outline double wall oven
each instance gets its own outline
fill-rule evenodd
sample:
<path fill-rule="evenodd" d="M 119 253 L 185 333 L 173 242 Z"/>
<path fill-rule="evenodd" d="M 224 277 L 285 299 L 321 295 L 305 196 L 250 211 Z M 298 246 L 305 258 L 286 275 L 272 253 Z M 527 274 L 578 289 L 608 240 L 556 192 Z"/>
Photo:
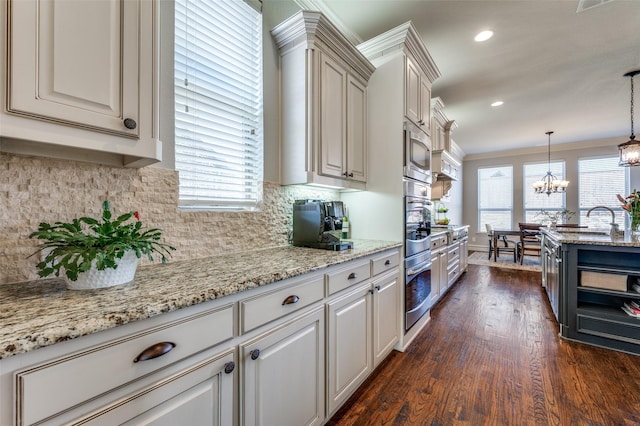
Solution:
<path fill-rule="evenodd" d="M 406 122 L 404 138 L 404 152 L 405 156 L 404 175 L 405 250 L 405 330 L 409 330 L 429 309 L 431 289 L 431 263 L 430 244 L 431 222 L 431 205 L 430 194 L 431 172 L 430 168 L 431 146 L 428 136 L 421 130 Z"/>

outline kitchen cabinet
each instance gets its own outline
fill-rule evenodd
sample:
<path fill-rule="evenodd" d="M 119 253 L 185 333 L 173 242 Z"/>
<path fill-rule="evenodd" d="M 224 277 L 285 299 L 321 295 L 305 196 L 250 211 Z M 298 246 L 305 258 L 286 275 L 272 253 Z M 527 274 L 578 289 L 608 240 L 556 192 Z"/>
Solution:
<path fill-rule="evenodd" d="M 562 285 L 560 299 L 566 309 L 560 309 L 561 335 L 572 340 L 640 355 L 640 320 L 629 315 L 622 309 L 625 303 L 640 302 L 640 295 L 635 286 L 640 278 L 640 267 L 637 260 L 640 253 L 639 247 L 595 244 L 580 244 L 562 243 L 561 281 Z"/>
<path fill-rule="evenodd" d="M 301 11 L 275 27 L 271 32 L 280 50 L 282 139 L 282 162 L 281 179 L 283 184 L 316 183 L 363 190 L 367 180 L 367 122 L 367 83 L 375 68 L 337 29 L 325 16 L 318 12 Z"/>
<path fill-rule="evenodd" d="M 332 413 L 352 394 L 373 369 L 372 350 L 372 287 L 370 283 L 365 283 L 342 297 L 327 304 L 328 338 L 328 412 Z"/>
<path fill-rule="evenodd" d="M 23 365 L 15 371 L 16 425 L 47 424 L 126 424 L 127 420 L 137 424 L 144 419 L 168 420 L 190 413 L 187 418 L 203 420 L 202 424 L 215 424 L 222 419 L 233 420 L 234 365 L 234 350 L 215 346 L 233 338 L 234 306 L 226 304 L 214 309 L 201 311 L 191 316 L 171 315 L 167 322 L 150 321 L 155 324 L 148 328 L 139 328 L 133 333 L 114 331 L 117 337 L 96 345 L 82 346 L 80 350 L 59 354 L 57 347 L 46 348 L 54 355 L 27 367 Z M 64 383 L 64 392 L 60 392 L 60 383 Z M 204 337 L 201 330 L 210 330 Z"/>
<path fill-rule="evenodd" d="M 327 303 L 328 381 L 328 414 L 332 415 L 356 389 L 393 348 L 399 339 L 400 327 L 400 291 L 398 270 L 395 266 L 390 271 L 360 285 L 341 296 Z"/>
<path fill-rule="evenodd" d="M 431 89 L 432 83 L 425 73 L 419 66 L 416 60 L 410 55 L 406 55 L 405 60 L 405 116 L 415 124 L 429 134 L 430 132 L 430 117 Z"/>
<path fill-rule="evenodd" d="M 430 305 L 433 306 L 440 298 L 444 293 L 447 287 L 447 268 L 448 264 L 447 259 L 447 236 L 445 232 L 431 236 L 431 259 L 432 263 L 431 284 L 431 300 Z"/>
<path fill-rule="evenodd" d="M 396 247 L 319 269 L 294 277 L 112 328 L 0 360 L 0 424 L 30 425 L 87 424 L 105 425 L 120 424 L 323 424 L 329 416 L 329 408 L 336 410 L 395 346 L 401 333 L 400 277 L 399 273 L 400 253 Z M 347 385 L 338 399 L 330 400 L 329 383 L 334 384 L 332 377 Z M 60 393 L 61 382 L 66 390 Z"/>
<path fill-rule="evenodd" d="M 7 108 L 0 113 L 0 133 L 3 151 L 94 161 L 134 167 L 146 165 L 161 160 L 161 144 L 158 137 L 158 45 L 157 41 L 158 21 L 157 2 L 134 0 L 129 1 L 109 0 L 94 2 L 59 0 L 42 1 L 30 0 L 10 0 L 3 21 L 6 25 L 7 49 L 5 75 L 7 83 L 3 96 Z"/>
<path fill-rule="evenodd" d="M 461 273 L 467 271 L 468 265 L 469 238 L 470 237 L 466 236 L 460 239 L 460 271 Z"/>
<path fill-rule="evenodd" d="M 240 353 L 243 371 L 243 383 L 242 424 L 251 425 L 315 425 L 322 424 L 325 418 L 324 405 L 324 377 L 325 353 L 324 312 L 321 306 L 310 312 L 271 330 L 240 346 Z"/>

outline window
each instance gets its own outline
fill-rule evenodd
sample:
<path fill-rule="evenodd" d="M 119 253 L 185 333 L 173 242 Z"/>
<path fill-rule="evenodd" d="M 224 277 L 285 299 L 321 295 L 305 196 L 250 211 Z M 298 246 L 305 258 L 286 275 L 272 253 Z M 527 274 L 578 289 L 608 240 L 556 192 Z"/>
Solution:
<path fill-rule="evenodd" d="M 509 229 L 512 227 L 513 207 L 513 166 L 502 166 L 500 167 L 478 168 L 478 228 L 480 232 L 484 232 L 486 224 L 490 224 L 493 228 L 500 229 Z"/>
<path fill-rule="evenodd" d="M 525 164 L 523 169 L 524 181 L 523 186 L 524 214 L 525 222 L 530 223 L 540 223 L 541 219 L 537 216 L 541 210 L 550 211 L 562 211 L 565 207 L 565 203 L 566 197 L 564 193 L 536 194 L 533 188 L 533 183 L 544 177 L 549 169 L 557 179 L 564 180 L 565 173 L 564 171 L 565 165 L 563 161 L 556 161 L 549 163 L 539 163 Z"/>
<path fill-rule="evenodd" d="M 625 229 L 625 212 L 621 209 L 620 203 L 615 195 L 619 194 L 625 197 L 630 192 L 626 184 L 628 180 L 628 168 L 618 166 L 618 156 L 611 157 L 580 159 L 578 163 L 579 171 L 579 223 L 590 227 L 608 229 L 611 222 L 611 213 L 604 209 L 599 209 L 592 212 L 590 218 L 586 216 L 589 209 L 596 206 L 605 206 L 613 209 L 615 213 L 615 222 L 619 224 L 621 229 Z"/>
<path fill-rule="evenodd" d="M 175 0 L 175 164 L 180 176 L 179 197 L 180 206 L 186 208 L 240 209 L 252 210 L 259 206 L 262 196 L 262 149 L 262 21 L 260 12 L 245 2 L 237 0 Z"/>

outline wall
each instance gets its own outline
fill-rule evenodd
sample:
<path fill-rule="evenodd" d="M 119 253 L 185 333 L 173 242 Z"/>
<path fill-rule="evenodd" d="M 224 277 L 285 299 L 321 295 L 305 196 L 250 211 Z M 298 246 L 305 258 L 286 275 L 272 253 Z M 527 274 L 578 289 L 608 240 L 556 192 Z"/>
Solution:
<path fill-rule="evenodd" d="M 177 248 L 170 261 L 215 255 L 219 253 L 285 245 L 291 225 L 293 200 L 305 198 L 338 199 L 336 191 L 310 187 L 264 184 L 264 204 L 261 212 L 184 212 L 177 208 L 178 177 L 176 171 L 152 167 L 140 169 L 123 169 L 70 161 L 23 157 L 0 153 L 0 283 L 37 279 L 35 266 L 39 256 L 27 257 L 36 250 L 37 240 L 28 239 L 29 234 L 37 229 L 39 222 L 69 221 L 80 216 L 100 217 L 102 199 L 110 199 L 114 214 L 121 214 L 133 210 L 139 211 L 144 226 L 163 228 L 164 240 Z"/>
<path fill-rule="evenodd" d="M 548 154 L 546 146 L 522 150 L 498 152 L 479 155 L 470 155 L 465 158 L 463 165 L 464 170 L 463 187 L 463 223 L 470 225 L 470 249 L 480 250 L 487 247 L 487 240 L 486 233 L 478 228 L 478 222 L 477 171 L 479 167 L 507 165 L 512 165 L 514 174 L 513 198 L 514 206 L 514 222 L 511 227 L 517 227 L 518 222 L 524 217 L 523 200 L 523 191 L 530 188 L 523 188 L 523 167 L 525 163 L 546 162 Z M 564 160 L 567 178 L 570 182 L 566 196 L 566 205 L 569 210 L 578 211 L 578 159 L 608 155 L 617 155 L 617 145 L 623 141 L 624 137 L 617 139 L 604 139 L 557 145 L 551 145 L 551 160 Z M 629 171 L 631 175 L 630 183 L 631 187 L 640 187 L 640 171 L 633 168 Z"/>

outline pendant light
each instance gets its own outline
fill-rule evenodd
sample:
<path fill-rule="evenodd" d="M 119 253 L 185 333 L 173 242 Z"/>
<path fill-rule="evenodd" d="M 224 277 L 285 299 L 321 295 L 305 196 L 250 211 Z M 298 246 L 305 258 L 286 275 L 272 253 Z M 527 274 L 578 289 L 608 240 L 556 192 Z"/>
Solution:
<path fill-rule="evenodd" d="M 635 141 L 634 128 L 634 90 L 633 79 L 635 75 L 640 74 L 640 70 L 634 70 L 623 75 L 626 77 L 630 77 L 631 83 L 631 100 L 630 104 L 631 124 L 631 132 L 629 141 L 618 145 L 619 153 L 619 166 L 635 166 L 640 165 L 640 141 Z"/>
<path fill-rule="evenodd" d="M 564 193 L 569 183 L 569 181 L 557 179 L 551 172 L 550 168 L 550 136 L 555 132 L 551 131 L 544 133 L 548 135 L 548 170 L 545 176 L 544 176 L 538 181 L 533 184 L 534 189 L 537 194 L 547 193 L 548 197 L 551 193 Z"/>

